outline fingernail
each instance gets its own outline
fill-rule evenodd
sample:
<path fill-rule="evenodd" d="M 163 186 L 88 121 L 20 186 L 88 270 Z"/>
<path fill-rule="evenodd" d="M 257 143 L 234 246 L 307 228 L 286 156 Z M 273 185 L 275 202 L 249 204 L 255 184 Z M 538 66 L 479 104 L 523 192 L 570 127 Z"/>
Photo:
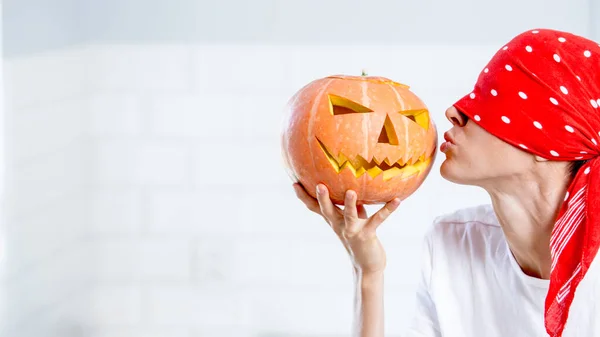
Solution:
<path fill-rule="evenodd" d="M 321 189 L 319 185 L 317 185 L 316 188 L 316 192 L 317 194 L 321 194 Z"/>

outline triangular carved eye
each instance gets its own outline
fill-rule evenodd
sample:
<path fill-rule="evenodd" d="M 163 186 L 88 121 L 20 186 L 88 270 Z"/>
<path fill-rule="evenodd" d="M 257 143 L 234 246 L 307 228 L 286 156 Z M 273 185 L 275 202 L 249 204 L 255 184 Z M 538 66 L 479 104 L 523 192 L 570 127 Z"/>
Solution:
<path fill-rule="evenodd" d="M 328 95 L 330 106 L 330 110 L 332 115 L 336 115 L 358 113 L 369 113 L 374 111 L 362 105 L 343 97 L 331 94 Z"/>
<path fill-rule="evenodd" d="M 418 109 L 416 110 L 409 110 L 399 111 L 399 113 L 410 119 L 422 127 L 426 130 L 428 130 L 429 126 L 429 113 L 427 109 Z"/>

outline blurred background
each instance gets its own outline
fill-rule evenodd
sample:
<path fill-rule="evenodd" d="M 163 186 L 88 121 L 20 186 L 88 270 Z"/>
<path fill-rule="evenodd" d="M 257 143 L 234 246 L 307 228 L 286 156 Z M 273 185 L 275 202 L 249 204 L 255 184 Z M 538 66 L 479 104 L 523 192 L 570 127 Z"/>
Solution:
<path fill-rule="evenodd" d="M 514 35 L 532 28 L 554 28 L 600 40 L 600 0 L 508 0 L 504 1 L 446 0 L 312 0 L 294 1 L 272 0 L 96 0 L 3 0 L 2 5 L 2 87 L 0 91 L 0 193 L 2 200 L 0 235 L 0 337 L 268 337 L 351 336 L 353 300 L 353 282 L 349 259 L 337 238 L 321 218 L 309 212 L 295 196 L 280 159 L 279 136 L 283 106 L 294 93 L 309 81 L 332 74 L 360 74 L 362 70 L 408 84 L 428 105 L 440 135 L 449 127 L 443 111 L 461 96 L 469 92 L 488 59 Z M 461 208 L 489 202 L 483 191 L 443 181 L 438 170 L 444 156 L 439 154 L 427 180 L 378 231 L 388 253 L 385 302 L 387 336 L 400 336 L 412 316 L 422 237 L 436 216 Z"/>

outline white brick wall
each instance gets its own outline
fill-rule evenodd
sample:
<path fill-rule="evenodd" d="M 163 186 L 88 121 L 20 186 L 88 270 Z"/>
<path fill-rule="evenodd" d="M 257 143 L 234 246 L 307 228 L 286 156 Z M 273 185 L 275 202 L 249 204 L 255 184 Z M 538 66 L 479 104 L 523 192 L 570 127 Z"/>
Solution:
<path fill-rule="evenodd" d="M 189 164 L 191 151 L 188 144 L 175 140 L 158 141 L 150 139 L 118 139 L 100 140 L 93 146 L 94 156 L 92 161 L 93 173 L 93 183 L 100 185 L 127 185 L 152 186 L 156 185 L 163 186 L 182 186 L 189 185 L 191 168 Z"/>
<path fill-rule="evenodd" d="M 85 96 L 84 69 L 85 51 L 73 49 L 5 60 L 3 76 L 5 88 L 4 141 L 6 153 L 4 165 L 6 185 L 2 224 L 3 250 L 2 258 L 4 274 L 0 284 L 7 294 L 2 302 L 4 315 L 0 327 L 0 336 L 48 336 L 58 333 L 64 317 L 56 309 L 73 296 L 79 296 L 89 282 L 88 264 L 92 257 L 88 248 L 82 244 L 88 228 L 88 206 L 86 184 L 89 179 L 88 158 L 89 146 L 86 129 L 88 115 Z"/>
<path fill-rule="evenodd" d="M 93 270 L 94 280 L 101 283 L 122 282 L 128 283 L 133 282 L 185 282 L 191 279 L 191 267 L 192 249 L 190 240 L 185 238 L 170 238 L 156 237 L 150 238 L 134 236 L 128 237 L 106 237 L 100 236 L 88 244 L 96 254 L 95 264 Z"/>
<path fill-rule="evenodd" d="M 136 47 L 126 46 L 100 46 L 89 46 L 86 64 L 86 74 L 88 78 L 88 86 L 91 93 L 142 94 L 154 95 L 158 93 L 180 93 L 189 91 L 192 86 L 191 82 L 193 78 L 191 71 L 191 54 L 188 46 L 140 46 Z"/>
<path fill-rule="evenodd" d="M 443 116 L 444 109 L 469 89 L 494 47 L 408 47 L 404 48 L 215 46 L 123 46 L 99 45 L 16 61 L 9 65 L 13 107 L 9 116 L 14 128 L 10 137 L 13 221 L 8 226 L 9 262 L 16 267 L 10 287 L 25 293 L 42 283 L 51 286 L 32 301 L 15 294 L 10 300 L 18 303 L 24 319 L 39 323 L 22 327 L 18 336 L 35 333 L 43 327 L 62 336 L 126 337 L 341 336 L 351 333 L 353 287 L 349 261 L 342 246 L 321 218 L 307 211 L 295 197 L 280 160 L 279 137 L 282 107 L 291 95 L 310 80 L 334 73 L 359 73 L 365 67 L 372 75 L 383 75 L 409 84 L 428 104 L 441 134 L 448 125 Z M 485 201 L 485 195 L 468 188 L 452 186 L 462 197 L 450 197 L 450 185 L 438 177 L 439 156 L 430 178 L 379 231 L 390 257 L 386 287 L 387 324 L 390 335 L 398 334 L 409 321 L 413 302 L 412 290 L 419 274 L 420 238 L 435 215 Z M 37 270 L 36 283 L 22 283 L 28 270 Z M 28 82 L 36 81 L 33 103 L 27 100 Z M 69 280 L 62 287 L 57 280 Z"/>

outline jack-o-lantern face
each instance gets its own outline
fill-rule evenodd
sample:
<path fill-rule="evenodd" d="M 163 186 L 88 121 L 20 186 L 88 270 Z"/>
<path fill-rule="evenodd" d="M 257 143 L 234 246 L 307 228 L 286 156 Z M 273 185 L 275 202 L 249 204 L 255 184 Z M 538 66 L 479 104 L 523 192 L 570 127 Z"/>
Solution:
<path fill-rule="evenodd" d="M 404 85 L 382 77 L 356 76 L 330 76 L 310 83 L 294 95 L 287 106 L 287 117 L 282 136 L 283 152 L 285 163 L 293 177 L 302 183 L 313 196 L 316 184 L 323 183 L 328 186 L 332 200 L 339 204 L 343 204 L 343 195 L 347 189 L 354 189 L 358 194 L 359 202 L 367 204 L 387 202 L 396 196 L 404 200 L 419 187 L 429 172 L 436 153 L 437 133 L 425 104 Z"/>

